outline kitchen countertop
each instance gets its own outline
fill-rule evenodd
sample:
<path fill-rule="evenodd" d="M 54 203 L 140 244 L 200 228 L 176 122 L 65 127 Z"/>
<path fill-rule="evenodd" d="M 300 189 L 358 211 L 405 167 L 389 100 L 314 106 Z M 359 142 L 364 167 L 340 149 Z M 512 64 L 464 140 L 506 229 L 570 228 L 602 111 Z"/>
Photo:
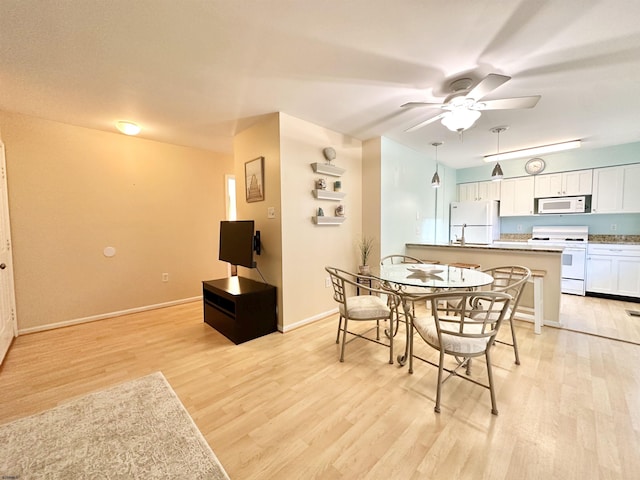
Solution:
<path fill-rule="evenodd" d="M 453 244 L 407 243 L 406 247 L 445 247 L 455 249 L 479 249 L 498 251 L 502 250 L 507 251 L 513 250 L 552 253 L 560 253 L 563 251 L 563 247 L 553 247 L 547 246 L 531 245 L 525 242 L 511 241 L 500 241 L 491 245 L 473 244 L 466 244 L 463 246 L 459 244 Z"/>
<path fill-rule="evenodd" d="M 542 290 L 543 304 L 543 324 L 560 326 L 560 318 L 562 247 L 553 247 L 546 245 L 529 245 L 526 241 L 512 242 L 508 241 L 494 245 L 452 245 L 440 243 L 407 243 L 405 247 L 405 254 L 422 259 L 436 261 L 442 264 L 449 264 L 455 262 L 459 262 L 480 264 L 482 269 L 508 265 L 521 265 L 534 270 L 544 271 L 544 286 Z M 520 304 L 524 307 L 532 308 L 534 303 L 533 285 L 527 285 Z"/>

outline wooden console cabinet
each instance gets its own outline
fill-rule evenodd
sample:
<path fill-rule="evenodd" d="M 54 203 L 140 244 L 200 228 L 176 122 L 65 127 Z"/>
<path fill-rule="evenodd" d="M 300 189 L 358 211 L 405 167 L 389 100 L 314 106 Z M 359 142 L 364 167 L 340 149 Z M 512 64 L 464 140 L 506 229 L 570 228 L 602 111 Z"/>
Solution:
<path fill-rule="evenodd" d="M 204 321 L 236 344 L 242 343 L 268 334 L 277 331 L 276 287 L 238 276 L 208 281 L 203 281 L 203 293 Z"/>

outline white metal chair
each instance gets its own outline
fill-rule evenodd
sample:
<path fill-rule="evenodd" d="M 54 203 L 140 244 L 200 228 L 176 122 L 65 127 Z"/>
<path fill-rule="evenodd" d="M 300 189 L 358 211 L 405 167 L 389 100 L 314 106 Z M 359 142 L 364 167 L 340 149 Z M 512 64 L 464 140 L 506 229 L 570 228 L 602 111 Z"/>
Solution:
<path fill-rule="evenodd" d="M 397 311 L 398 300 L 396 296 L 387 291 L 376 288 L 376 281 L 371 277 L 360 275 L 333 267 L 328 266 L 324 269 L 329 273 L 334 291 L 334 299 L 339 305 L 339 322 L 336 343 L 338 343 L 342 332 L 342 341 L 340 357 L 340 361 L 344 362 L 344 356 L 347 333 L 359 338 L 363 338 L 385 346 L 389 348 L 389 363 L 393 365 L 393 338 L 394 328 L 393 321 Z M 374 339 L 348 330 L 348 321 L 376 321 L 376 338 Z M 389 339 L 388 345 L 380 340 L 380 320 L 389 322 L 388 326 L 384 331 L 385 336 Z M 358 289 L 363 291 L 364 295 L 350 295 L 349 290 Z M 383 300 L 380 296 L 386 296 L 387 301 Z M 363 279 L 368 281 L 362 283 Z"/>
<path fill-rule="evenodd" d="M 414 257 L 401 254 L 391 254 L 393 255 L 388 255 L 382 258 L 380 262 L 381 265 L 392 264 L 416 264 L 425 263 L 419 259 Z"/>
<path fill-rule="evenodd" d="M 431 314 L 414 318 L 410 338 L 410 371 L 412 371 L 414 354 L 413 349 L 414 329 L 428 345 L 439 351 L 438 374 L 435 412 L 440 413 L 441 392 L 442 384 L 453 375 L 458 376 L 490 390 L 492 409 L 492 414 L 498 415 L 494 389 L 490 352 L 497 334 L 509 307 L 511 296 L 503 292 L 465 291 L 448 292 L 422 296 L 426 300 L 431 300 Z M 458 375 L 457 369 L 466 367 L 471 358 L 485 356 L 488 376 L 488 386 L 466 375 Z M 454 356 L 457 365 L 452 369 L 444 368 L 445 355 Z M 450 374 L 443 379 L 444 369 Z M 433 364 L 432 362 L 416 356 L 420 360 Z"/>
<path fill-rule="evenodd" d="M 491 291 L 498 292 L 503 292 L 509 294 L 512 298 L 508 309 L 505 318 L 509 323 L 511 331 L 512 343 L 507 342 L 495 339 L 495 342 L 511 346 L 514 350 L 515 362 L 518 366 L 520 362 L 514 322 L 514 317 L 522 295 L 525 285 L 531 276 L 531 272 L 529 268 L 521 266 L 502 266 L 484 270 L 484 272 L 489 274 L 494 278 L 494 282 L 488 287 Z"/>

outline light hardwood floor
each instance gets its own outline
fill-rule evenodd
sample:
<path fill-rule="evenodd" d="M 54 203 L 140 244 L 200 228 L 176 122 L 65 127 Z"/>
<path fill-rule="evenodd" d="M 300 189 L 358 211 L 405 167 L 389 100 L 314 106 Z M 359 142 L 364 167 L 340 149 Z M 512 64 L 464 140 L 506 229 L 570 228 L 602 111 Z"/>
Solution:
<path fill-rule="evenodd" d="M 640 311 L 640 304 L 626 301 L 612 300 L 595 297 L 584 297 L 573 295 L 563 294 L 561 300 L 560 320 L 564 328 L 606 337 L 618 339 L 634 343 L 640 345 L 640 317 L 628 315 L 627 310 Z"/>
<path fill-rule="evenodd" d="M 442 414 L 434 414 L 436 368 L 418 361 L 412 376 L 406 368 L 388 364 L 385 348 L 359 339 L 347 345 L 345 362 L 340 364 L 335 339 L 337 320 L 334 316 L 285 334 L 276 333 L 236 346 L 202 321 L 202 304 L 193 303 L 17 337 L 0 371 L 0 423 L 53 407 L 60 402 L 156 371 L 162 371 L 233 479 L 529 479 L 636 479 L 640 468 L 640 346 L 553 328 L 545 328 L 542 335 L 534 335 L 531 324 L 517 322 L 522 364 L 514 366 L 511 348 L 498 344 L 493 355 L 499 416 L 491 416 L 488 390 L 453 377 L 443 386 Z M 484 379 L 483 361 L 475 362 L 473 376 Z M 421 355 L 435 359 L 434 352 L 424 345 L 417 345 Z M 398 352 L 405 342 L 397 341 Z"/>

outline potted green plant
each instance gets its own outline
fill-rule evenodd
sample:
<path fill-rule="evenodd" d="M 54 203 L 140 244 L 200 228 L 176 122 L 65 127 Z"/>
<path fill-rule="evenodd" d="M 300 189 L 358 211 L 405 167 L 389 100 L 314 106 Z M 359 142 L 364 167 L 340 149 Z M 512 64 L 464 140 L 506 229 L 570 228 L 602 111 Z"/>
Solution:
<path fill-rule="evenodd" d="M 358 268 L 360 274 L 368 274 L 370 270 L 368 263 L 369 256 L 370 256 L 372 251 L 374 240 L 372 237 L 363 236 L 358 243 L 358 247 L 360 254 L 361 264 Z"/>

